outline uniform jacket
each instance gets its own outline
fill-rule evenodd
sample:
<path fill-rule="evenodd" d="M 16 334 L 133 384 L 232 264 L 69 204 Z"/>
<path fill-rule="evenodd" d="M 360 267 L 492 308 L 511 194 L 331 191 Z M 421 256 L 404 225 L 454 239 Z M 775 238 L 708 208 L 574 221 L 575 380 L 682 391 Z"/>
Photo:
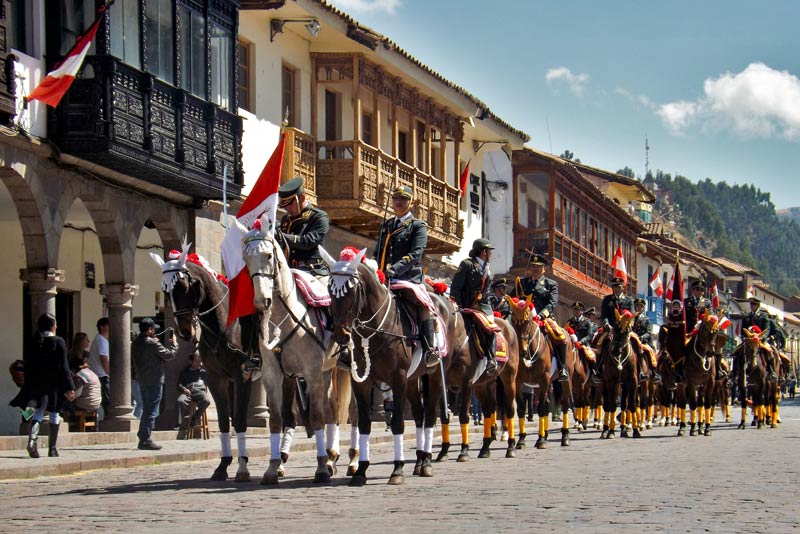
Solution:
<path fill-rule="evenodd" d="M 177 346 L 173 346 L 169 348 L 165 347 L 159 342 L 157 338 L 150 337 L 141 332 L 131 344 L 131 354 L 135 368 L 137 380 L 141 386 L 147 386 L 163 384 L 165 380 L 165 361 L 173 359 L 177 353 Z"/>
<path fill-rule="evenodd" d="M 469 258 L 461 262 L 456 273 L 453 278 L 450 289 L 450 295 L 461 308 L 473 308 L 478 309 L 491 317 L 493 311 L 490 299 L 490 284 L 492 276 L 487 264 L 482 272 L 478 260 L 474 258 Z"/>
<path fill-rule="evenodd" d="M 583 345 L 588 345 L 596 332 L 596 325 L 585 316 L 582 315 L 578 317 L 573 317 L 567 322 L 567 326 L 571 327 L 574 331 L 579 343 Z"/>
<path fill-rule="evenodd" d="M 619 297 L 612 293 L 612 294 L 605 296 L 601 304 L 601 320 L 607 322 L 611 327 L 615 327 L 617 324 L 616 316 L 613 310 L 616 310 L 620 313 L 625 310 L 629 310 L 633 314 L 633 301 L 630 297 L 626 296 L 622 293 Z"/>
<path fill-rule="evenodd" d="M 700 296 L 702 297 L 697 298 L 692 295 L 684 299 L 685 314 L 687 331 L 691 331 L 694 327 L 702 314 L 707 310 L 711 310 L 711 303 L 707 298 Z"/>
<path fill-rule="evenodd" d="M 537 314 L 542 318 L 554 317 L 555 313 L 555 309 L 558 303 L 558 286 L 557 282 L 544 276 L 536 280 L 529 276 L 520 279 L 519 284 L 522 290 L 522 295 L 516 295 L 520 298 L 525 298 L 529 295 L 532 295 L 532 300 Z"/>
<path fill-rule="evenodd" d="M 326 212 L 307 203 L 297 216 L 292 216 L 287 213 L 283 216 L 280 226 L 286 247 L 287 259 L 291 267 L 309 271 L 322 277 L 330 273 L 327 265 L 322 259 L 318 247 L 324 244 L 329 228 L 329 218 Z"/>
<path fill-rule="evenodd" d="M 44 335 L 37 333 L 27 353 L 23 355 L 25 377 L 24 384 L 18 395 L 9 404 L 23 409 L 29 406 L 44 408 L 52 412 L 59 412 L 66 401 L 64 394 L 68 391 L 75 390 L 72 374 L 68 365 L 66 344 L 62 337 L 51 335 Z"/>
<path fill-rule="evenodd" d="M 382 223 L 374 256 L 381 270 L 393 270 L 395 279 L 411 281 L 417 283 L 423 283 L 423 272 L 419 264 L 427 244 L 427 233 L 426 224 L 412 215 L 405 220 L 397 227 L 397 217 L 392 217 Z"/>
<path fill-rule="evenodd" d="M 642 343 L 653 346 L 653 339 L 651 325 L 650 321 L 645 312 L 643 312 L 635 317 L 633 328 L 634 333 L 636 333 Z"/>
<path fill-rule="evenodd" d="M 742 322 L 742 328 L 749 328 L 755 325 L 759 327 L 762 332 L 770 332 L 771 322 L 768 315 L 765 311 L 759 309 L 757 312 L 753 313 L 752 311 L 744 315 Z M 770 337 L 770 333 L 766 333 L 766 338 Z"/>
<path fill-rule="evenodd" d="M 511 314 L 511 310 L 510 306 L 508 302 L 505 298 L 501 296 L 499 297 L 492 292 L 491 292 L 488 298 L 491 305 L 493 311 L 498 311 L 503 319 L 507 319 Z"/>

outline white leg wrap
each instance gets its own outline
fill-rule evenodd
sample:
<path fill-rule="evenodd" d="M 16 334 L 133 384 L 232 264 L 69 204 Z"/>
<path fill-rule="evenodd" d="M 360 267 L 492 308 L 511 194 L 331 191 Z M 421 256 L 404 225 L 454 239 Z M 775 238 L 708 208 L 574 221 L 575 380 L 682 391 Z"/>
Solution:
<path fill-rule="evenodd" d="M 403 439 L 403 435 L 401 434 L 399 435 L 393 435 L 394 447 L 394 461 L 404 461 Z"/>
<path fill-rule="evenodd" d="M 246 432 L 236 432 L 238 456 L 241 457 L 248 457 L 247 451 L 246 444 Z"/>
<path fill-rule="evenodd" d="M 351 424 L 350 439 L 350 448 L 358 449 L 359 441 L 359 433 L 358 426 Z"/>
<path fill-rule="evenodd" d="M 325 434 L 323 429 L 319 429 L 314 431 L 314 435 L 316 442 L 317 452 L 317 456 L 327 456 L 325 448 Z"/>
<path fill-rule="evenodd" d="M 231 437 L 229 432 L 225 433 L 221 433 L 219 434 L 221 450 L 221 457 L 232 457 L 231 442 Z"/>
<path fill-rule="evenodd" d="M 424 431 L 422 427 L 416 427 L 416 450 L 420 451 L 424 451 Z"/>
<path fill-rule="evenodd" d="M 340 447 L 340 442 L 339 425 L 335 424 L 326 424 L 326 448 L 331 449 L 338 452 Z"/>
<path fill-rule="evenodd" d="M 369 461 L 369 434 L 365 435 L 359 435 L 358 443 L 359 445 L 359 461 Z"/>
<path fill-rule="evenodd" d="M 424 446 L 423 450 L 427 453 L 431 453 L 432 449 L 434 429 L 433 427 L 429 427 L 424 429 Z"/>
<path fill-rule="evenodd" d="M 281 434 L 279 433 L 270 433 L 270 460 L 279 460 L 280 456 Z"/>
<path fill-rule="evenodd" d="M 293 442 L 293 438 L 294 428 L 289 428 L 284 431 L 281 439 L 280 448 L 280 452 L 283 453 L 289 454 Z"/>

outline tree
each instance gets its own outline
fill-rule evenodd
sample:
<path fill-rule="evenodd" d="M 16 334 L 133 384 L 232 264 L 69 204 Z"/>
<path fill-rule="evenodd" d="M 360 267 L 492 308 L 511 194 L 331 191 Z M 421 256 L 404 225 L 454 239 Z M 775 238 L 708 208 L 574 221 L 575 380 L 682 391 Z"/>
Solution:
<path fill-rule="evenodd" d="M 560 156 L 561 158 L 569 160 L 573 160 L 574 158 L 574 153 L 572 152 L 568 149 L 566 149 Z"/>
<path fill-rule="evenodd" d="M 633 170 L 630 167 L 626 166 L 624 168 L 617 171 L 616 174 L 622 175 L 631 178 L 635 178 L 635 174 Z"/>

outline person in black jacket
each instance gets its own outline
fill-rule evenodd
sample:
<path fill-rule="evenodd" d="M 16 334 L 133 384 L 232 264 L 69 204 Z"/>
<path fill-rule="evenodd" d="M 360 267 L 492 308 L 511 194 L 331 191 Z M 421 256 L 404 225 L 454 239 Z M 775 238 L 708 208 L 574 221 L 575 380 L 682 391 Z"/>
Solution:
<path fill-rule="evenodd" d="M 411 211 L 413 192 L 409 186 L 401 186 L 394 189 L 391 194 L 392 206 L 395 215 L 381 223 L 373 258 L 378 262 L 378 267 L 385 274 L 388 284 L 393 280 L 402 280 L 419 284 L 423 284 L 423 272 L 420 262 L 427 245 L 427 228 L 425 222 L 415 217 Z M 434 345 L 435 323 L 427 306 L 419 302 L 411 290 L 405 289 L 397 293 L 417 309 L 420 332 L 427 366 L 431 369 L 440 363 L 440 357 Z"/>
<path fill-rule="evenodd" d="M 772 336 L 771 323 L 767 310 L 761 308 L 761 300 L 755 297 L 749 298 L 750 308 L 750 312 L 743 317 L 742 322 L 742 329 L 747 328 L 751 330 L 753 326 L 757 326 L 761 332 L 766 332 L 763 339 L 768 340 Z M 768 378 L 772 381 L 777 380 L 777 374 L 775 373 L 772 358 L 767 358 L 767 366 Z"/>
<path fill-rule="evenodd" d="M 655 350 L 651 324 L 646 312 L 646 301 L 640 297 L 634 300 L 634 307 L 635 317 L 633 327 L 633 331 L 643 345 L 647 345 L 650 349 Z M 645 349 L 638 353 L 640 371 L 639 376 L 640 380 L 645 380 L 648 376 L 643 372 L 644 367 L 643 362 L 644 356 L 651 356 L 647 354 Z M 661 378 L 651 359 L 649 363 L 655 383 L 660 383 Z"/>
<path fill-rule="evenodd" d="M 21 391 L 9 404 L 24 410 L 29 407 L 37 409 L 31 419 L 27 447 L 30 457 L 39 458 L 37 443 L 40 426 L 46 409 L 50 414 L 48 457 L 58 457 L 57 442 L 60 424 L 59 413 L 64 406 L 64 398 L 72 402 L 75 397 L 75 386 L 68 363 L 66 344 L 62 338 L 56 335 L 56 319 L 51 313 L 45 313 L 38 318 L 37 325 L 38 330 L 34 337 L 31 348 L 24 356 L 25 379 Z"/>
<path fill-rule="evenodd" d="M 479 238 L 474 241 L 468 258 L 461 262 L 453 278 L 450 288 L 450 295 L 461 309 L 473 309 L 478 311 L 492 318 L 493 311 L 490 299 L 490 281 L 492 277 L 489 267 L 493 246 L 486 238 Z M 487 359 L 487 366 L 485 372 L 489 372 L 497 368 L 495 355 L 496 349 L 496 333 L 484 333 L 485 337 L 484 345 Z"/>
<path fill-rule="evenodd" d="M 179 394 L 177 401 L 179 410 L 179 421 L 183 422 L 185 417 L 188 417 L 187 413 L 190 406 L 191 402 L 195 402 L 197 407 L 188 424 L 188 428 L 193 428 L 198 425 L 203 414 L 210 404 L 207 387 L 207 383 L 206 370 L 203 366 L 202 359 L 200 353 L 196 350 L 190 355 L 189 364 L 180 374 L 177 386 Z"/>
<path fill-rule="evenodd" d="M 283 243 L 286 256 L 291 267 L 311 272 L 318 277 L 328 276 L 330 272 L 328 265 L 323 261 L 318 247 L 324 245 L 330 226 L 328 214 L 323 210 L 312 205 L 310 201 L 306 198 L 301 177 L 295 177 L 282 185 L 279 189 L 279 206 L 288 212 L 282 217 L 277 237 L 278 241 Z"/>
<path fill-rule="evenodd" d="M 710 301 L 703 296 L 706 286 L 704 280 L 696 280 L 691 283 L 691 294 L 684 299 L 685 317 L 685 325 L 686 333 L 689 334 L 692 332 L 703 313 L 711 310 L 712 306 Z"/>
<path fill-rule="evenodd" d="M 493 310 L 499 313 L 501 318 L 508 319 L 511 314 L 511 308 L 507 299 L 505 298 L 507 286 L 507 279 L 504 277 L 501 278 L 497 278 L 492 282 L 491 287 L 492 293 L 488 296 Z"/>

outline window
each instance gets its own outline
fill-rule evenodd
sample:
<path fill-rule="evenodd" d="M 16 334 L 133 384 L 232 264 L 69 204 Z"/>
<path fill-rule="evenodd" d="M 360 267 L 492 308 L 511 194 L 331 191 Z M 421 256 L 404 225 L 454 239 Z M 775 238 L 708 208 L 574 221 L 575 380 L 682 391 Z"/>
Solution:
<path fill-rule="evenodd" d="M 206 99 L 206 39 L 205 22 L 202 13 L 194 11 L 182 5 L 179 10 L 179 15 L 181 19 L 180 29 L 181 57 L 181 87 L 201 98 Z"/>
<path fill-rule="evenodd" d="M 139 0 L 117 0 L 113 8 L 109 10 L 110 18 L 111 54 L 119 58 L 125 63 L 138 68 L 141 66 L 140 47 L 140 25 Z"/>
<path fill-rule="evenodd" d="M 409 163 L 408 152 L 408 136 L 407 132 L 403 131 L 398 131 L 398 151 L 397 158 L 402 161 L 408 164 Z"/>
<path fill-rule="evenodd" d="M 254 104 L 252 101 L 250 72 L 251 68 L 251 55 L 250 48 L 248 44 L 240 40 L 238 44 L 238 103 L 239 107 L 252 112 L 254 108 Z"/>
<path fill-rule="evenodd" d="M 67 54 L 77 41 L 80 36 L 87 30 L 94 20 L 93 1 L 87 0 L 61 0 L 60 5 L 61 11 L 60 15 L 61 25 L 59 55 L 63 56 Z M 94 53 L 90 50 L 89 54 Z"/>
<path fill-rule="evenodd" d="M 210 82 L 211 88 L 211 101 L 226 110 L 234 112 L 233 105 L 233 37 L 231 32 L 219 25 L 212 22 L 210 32 L 209 44 L 210 52 L 211 78 Z"/>
<path fill-rule="evenodd" d="M 372 124 L 372 113 L 367 112 L 362 113 L 361 136 L 361 140 L 365 143 L 369 145 L 373 145 Z"/>
<path fill-rule="evenodd" d="M 175 84 L 174 69 L 174 55 L 173 36 L 174 20 L 171 0 L 150 0 L 146 3 L 145 24 L 145 33 L 147 45 L 147 51 L 145 59 L 145 70 L 153 74 L 158 78 L 170 84 Z"/>
<path fill-rule="evenodd" d="M 7 24 L 7 29 L 8 49 L 13 49 L 33 57 L 35 53 L 33 49 L 32 6 L 29 0 L 9 0 L 8 9 L 6 16 Z"/>
<path fill-rule="evenodd" d="M 297 127 L 296 106 L 296 81 L 297 77 L 296 70 L 288 66 L 284 65 L 282 69 L 282 105 L 281 110 L 282 118 L 288 121 L 288 126 L 293 127 Z"/>
<path fill-rule="evenodd" d="M 534 229 L 545 229 L 549 228 L 549 194 L 550 178 L 548 174 L 544 173 L 528 173 L 524 174 L 520 174 L 518 179 L 521 186 L 525 185 L 524 192 L 520 186 L 519 210 L 519 219 L 527 228 Z"/>

